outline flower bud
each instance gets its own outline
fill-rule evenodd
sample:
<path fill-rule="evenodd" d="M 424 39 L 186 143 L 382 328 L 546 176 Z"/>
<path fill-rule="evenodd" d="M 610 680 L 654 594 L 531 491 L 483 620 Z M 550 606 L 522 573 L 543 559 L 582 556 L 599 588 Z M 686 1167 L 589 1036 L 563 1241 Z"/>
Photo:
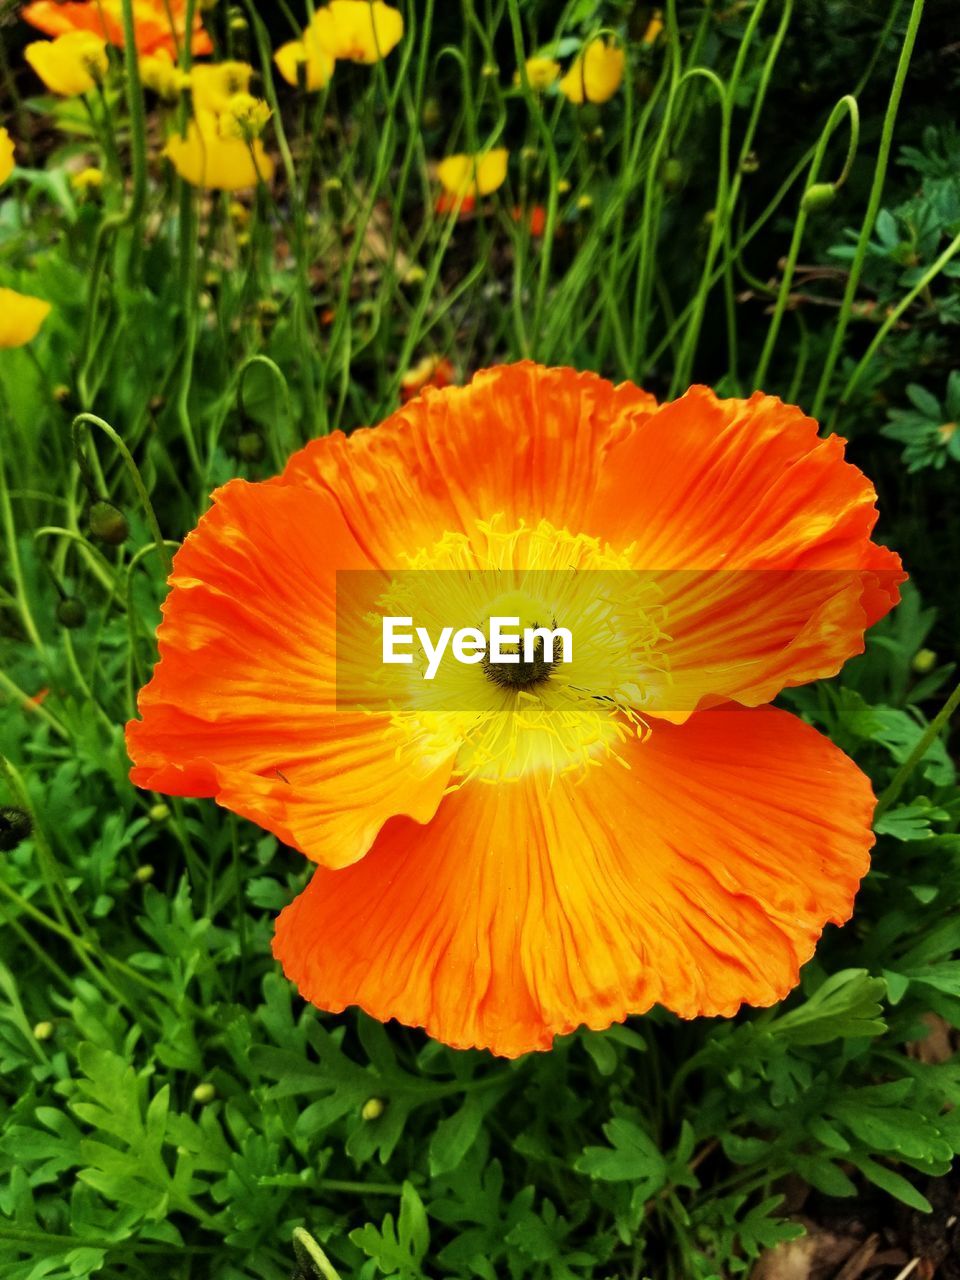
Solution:
<path fill-rule="evenodd" d="M 331 213 L 338 222 L 342 220 L 345 214 L 345 202 L 343 184 L 339 178 L 329 178 L 323 184 L 323 190 Z"/>
<path fill-rule="evenodd" d="M 256 303 L 256 310 L 262 331 L 265 335 L 270 333 L 275 326 L 280 313 L 279 303 L 274 298 L 263 298 Z"/>
<path fill-rule="evenodd" d="M 15 807 L 0 807 L 0 852 L 11 852 L 24 840 L 28 838 L 32 831 L 32 822 L 30 816 L 25 810 Z"/>
<path fill-rule="evenodd" d="M 158 802 L 149 808 L 148 815 L 150 821 L 158 825 L 166 821 L 170 816 L 170 808 L 165 802 Z"/>
<path fill-rule="evenodd" d="M 801 201 L 801 210 L 806 213 L 816 213 L 826 209 L 832 204 L 836 196 L 836 189 L 832 183 L 816 183 L 806 189 Z"/>
<path fill-rule="evenodd" d="M 676 157 L 666 157 L 660 167 L 660 182 L 664 189 L 671 193 L 678 191 L 683 186 L 686 175 L 685 167 L 680 159 Z"/>
<path fill-rule="evenodd" d="M 34 1038 L 38 1041 L 47 1041 L 53 1036 L 55 1028 L 53 1023 L 49 1021 L 39 1021 L 33 1028 L 33 1032 Z"/>
<path fill-rule="evenodd" d="M 912 661 L 911 666 L 914 673 L 918 675 L 924 675 L 928 674 L 936 667 L 938 659 L 936 652 L 928 648 L 921 648 L 915 655 Z"/>
<path fill-rule="evenodd" d="M 59 384 L 54 387 L 52 394 L 55 401 L 68 415 L 73 416 L 80 412 L 80 405 L 71 387 L 66 384 Z"/>
<path fill-rule="evenodd" d="M 143 864 L 136 870 L 134 878 L 138 883 L 145 884 L 152 880 L 155 874 L 155 868 L 150 864 Z"/>
<path fill-rule="evenodd" d="M 192 1094 L 193 1100 L 202 1105 L 210 1103 L 216 1096 L 216 1088 L 211 1082 L 202 1082 L 195 1087 Z"/>
<path fill-rule="evenodd" d="M 261 461 L 265 451 L 264 438 L 258 431 L 250 430 L 241 434 L 237 440 L 237 454 L 244 461 L 253 463 Z"/>
<path fill-rule="evenodd" d="M 386 1108 L 386 1104 L 384 1100 L 378 1097 L 370 1097 L 364 1104 L 361 1111 L 361 1116 L 363 1120 L 369 1122 L 378 1119 L 384 1112 Z"/>
<path fill-rule="evenodd" d="M 442 117 L 441 106 L 439 102 L 436 98 L 427 98 L 424 103 L 421 115 L 421 121 L 424 128 L 429 130 L 435 128 L 440 124 Z"/>
<path fill-rule="evenodd" d="M 85 604 L 77 597 L 64 597 L 58 604 L 56 611 L 57 621 L 65 628 L 71 630 L 80 628 L 86 623 L 87 612 Z"/>
<path fill-rule="evenodd" d="M 107 500 L 99 500 L 91 506 L 88 518 L 88 529 L 91 537 L 109 546 L 119 546 L 128 539 L 130 531 L 128 522 L 121 510 Z"/>
<path fill-rule="evenodd" d="M 757 172 L 760 167 L 760 161 L 756 152 L 750 149 L 743 157 L 740 163 L 740 171 L 746 175 L 751 175 Z"/>

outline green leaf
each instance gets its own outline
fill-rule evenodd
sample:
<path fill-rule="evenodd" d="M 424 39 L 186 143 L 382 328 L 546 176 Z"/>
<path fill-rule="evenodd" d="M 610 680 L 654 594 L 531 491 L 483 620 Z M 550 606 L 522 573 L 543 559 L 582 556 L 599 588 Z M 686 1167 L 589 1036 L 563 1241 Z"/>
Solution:
<path fill-rule="evenodd" d="M 425 1211 L 421 1199 L 412 1184 L 405 1182 L 402 1189 L 399 1218 L 395 1226 L 392 1215 L 386 1215 L 379 1230 L 371 1224 L 350 1233 L 350 1240 L 376 1262 L 378 1268 L 384 1276 L 399 1276 L 403 1280 L 418 1280 L 422 1274 L 421 1265 L 429 1247 L 430 1235 Z"/>
<path fill-rule="evenodd" d="M 925 1213 L 932 1213 L 932 1205 L 906 1178 L 887 1167 L 878 1163 L 866 1156 L 860 1155 L 854 1158 L 854 1162 L 867 1179 L 882 1190 L 912 1208 Z"/>
<path fill-rule="evenodd" d="M 459 1110 L 439 1123 L 432 1137 L 429 1150 L 429 1166 L 432 1177 L 450 1172 L 459 1165 L 475 1141 L 482 1126 L 485 1110 L 476 1094 L 469 1094 Z"/>
<path fill-rule="evenodd" d="M 881 1012 L 880 1001 L 885 991 L 884 980 L 870 976 L 865 969 L 849 969 L 830 976 L 803 1005 L 773 1020 L 767 1028 L 770 1034 L 796 1045 L 820 1045 L 842 1037 L 880 1036 L 886 1029 L 886 1024 L 879 1016 Z"/>
<path fill-rule="evenodd" d="M 637 1182 L 642 1188 L 647 1199 L 665 1184 L 667 1167 L 664 1157 L 652 1140 L 637 1124 L 625 1118 L 615 1118 L 603 1126 L 603 1132 L 611 1147 L 588 1146 L 575 1162 L 575 1168 L 593 1178 L 611 1182 Z"/>

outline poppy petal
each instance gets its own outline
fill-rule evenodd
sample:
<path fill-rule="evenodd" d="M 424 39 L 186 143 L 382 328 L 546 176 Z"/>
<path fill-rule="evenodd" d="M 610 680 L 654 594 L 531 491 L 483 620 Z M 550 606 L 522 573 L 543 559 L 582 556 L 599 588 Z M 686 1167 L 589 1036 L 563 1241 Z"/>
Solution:
<path fill-rule="evenodd" d="M 727 707 L 700 713 L 681 726 L 662 724 L 626 752 L 627 770 L 611 762 L 576 782 L 536 774 L 507 786 L 467 785 L 447 797 L 424 829 L 404 817 L 387 822 L 366 859 L 340 871 L 317 870 L 305 891 L 279 918 L 273 951 L 305 998 L 332 1012 L 356 1003 L 374 1016 L 421 1027 L 453 1047 L 486 1047 L 507 1057 L 550 1046 L 552 1038 L 584 1024 L 598 1029 L 659 1003 L 685 1017 L 734 1014 L 741 1003 L 768 1006 L 792 989 L 826 922 L 845 922 L 869 860 L 873 799 L 867 778 L 827 739 L 783 710 Z"/>
<path fill-rule="evenodd" d="M 312 485 L 334 495 L 348 523 L 376 562 L 392 568 L 400 557 L 432 545 L 448 531 L 474 531 L 476 520 L 502 514 L 508 527 L 545 520 L 576 532 L 586 529 L 582 517 L 614 441 L 631 432 L 636 421 L 656 409 L 654 397 L 629 383 L 617 386 L 591 373 L 522 362 L 479 372 L 467 387 L 426 391 L 373 430 L 361 429 L 347 437 L 338 432 L 313 441 L 292 457 L 279 483 Z"/>
<path fill-rule="evenodd" d="M 670 680 L 643 709 L 679 721 L 696 709 L 730 697 L 751 706 L 770 700 L 784 687 L 835 674 L 847 658 L 864 650 L 864 631 L 896 605 L 904 575 L 897 554 L 869 541 L 877 517 L 875 489 L 864 473 L 844 460 L 845 442 L 838 436 L 820 439 L 816 422 L 776 398 L 758 393 L 748 400 L 721 399 L 699 386 L 638 422 L 637 429 L 613 446 L 583 527 L 620 548 L 629 545 L 632 562 L 655 578 L 662 594 Z"/>
<path fill-rule="evenodd" d="M 338 709 L 337 662 L 337 570 L 372 568 L 328 496 L 315 491 L 233 481 L 214 495 L 214 505 L 177 553 L 159 637 L 160 662 L 137 702 L 142 719 L 127 725 L 127 741 L 135 784 L 174 795 L 212 797 L 229 809 L 258 823 L 323 865 L 340 866 L 362 856 L 387 817 L 402 813 L 427 822 L 438 806 L 450 773 L 450 760 L 417 758 L 396 764 L 403 740 L 388 717 Z"/>

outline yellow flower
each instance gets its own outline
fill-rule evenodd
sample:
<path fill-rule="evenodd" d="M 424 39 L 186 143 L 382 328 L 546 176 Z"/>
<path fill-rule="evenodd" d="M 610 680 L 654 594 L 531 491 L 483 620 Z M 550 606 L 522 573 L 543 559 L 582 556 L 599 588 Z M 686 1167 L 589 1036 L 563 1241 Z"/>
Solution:
<path fill-rule="evenodd" d="M 255 139 L 249 142 L 220 137 L 217 115 L 206 111 L 198 111 L 195 119 L 188 122 L 186 136 L 172 135 L 163 151 L 181 177 L 193 186 L 235 191 L 255 185 L 259 179 L 269 182 L 273 175 L 273 161 L 266 154 L 260 141 Z"/>
<path fill-rule="evenodd" d="M 315 92 L 326 86 L 334 72 L 335 58 L 333 54 L 321 40 L 316 30 L 308 27 L 301 39 L 288 42 L 280 47 L 274 55 L 274 60 L 282 76 L 287 82 L 296 87 L 300 84 L 299 66 L 305 66 L 305 86 L 308 92 Z"/>
<path fill-rule="evenodd" d="M 0 126 L 0 184 L 4 183 L 15 168 L 14 144 L 6 128 Z"/>
<path fill-rule="evenodd" d="M 613 97 L 623 81 L 625 58 L 623 49 L 598 37 L 591 42 L 574 61 L 567 73 L 559 82 L 560 91 L 572 102 L 579 105 L 584 102 L 603 103 Z"/>
<path fill-rule="evenodd" d="M 561 68 L 559 63 L 551 58 L 535 56 L 530 58 L 525 61 L 526 74 L 530 87 L 533 91 L 540 91 L 544 90 L 554 83 L 559 77 Z M 519 70 L 515 73 L 514 80 L 515 85 L 521 85 L 521 78 Z"/>
<path fill-rule="evenodd" d="M 209 112 L 218 115 L 227 110 L 230 100 L 237 94 L 249 92 L 249 86 L 253 73 L 253 67 L 249 64 L 237 61 L 227 61 L 217 64 L 199 64 L 191 69 L 190 78 L 195 112 Z"/>
<path fill-rule="evenodd" d="M 309 29 L 314 30 L 320 42 L 335 58 L 371 64 L 387 56 L 399 42 L 404 32 L 403 17 L 398 10 L 380 0 L 330 0 L 329 4 L 317 10 Z"/>
<path fill-rule="evenodd" d="M 68 32 L 51 41 L 39 41 L 28 44 L 23 52 L 26 60 L 51 93 L 66 97 L 83 94 L 93 89 L 106 75 L 108 64 L 105 41 L 91 32 L 80 30 Z"/>
<path fill-rule="evenodd" d="M 179 97 L 181 90 L 191 83 L 191 77 L 175 65 L 167 55 L 149 55 L 141 57 L 139 67 L 141 80 L 144 86 L 166 101 L 175 102 Z"/>
<path fill-rule="evenodd" d="M 509 152 L 504 148 L 497 148 L 480 155 L 457 154 L 449 156 L 440 161 L 437 167 L 437 177 L 447 193 L 456 199 L 473 198 L 490 194 L 502 185 L 506 177 Z"/>
<path fill-rule="evenodd" d="M 240 139 L 248 143 L 261 135 L 271 115 L 271 111 L 267 103 L 247 93 L 238 93 L 230 99 L 225 110 L 219 117 L 219 130 L 221 138 L 232 139 Z"/>
<path fill-rule="evenodd" d="M 101 187 L 103 182 L 103 173 L 98 167 L 88 167 L 70 176 L 70 186 L 80 194 L 86 194 Z"/>
<path fill-rule="evenodd" d="M 0 288 L 0 348 L 12 348 L 27 344 L 35 337 L 51 309 L 51 304 L 46 301 L 5 288 Z"/>

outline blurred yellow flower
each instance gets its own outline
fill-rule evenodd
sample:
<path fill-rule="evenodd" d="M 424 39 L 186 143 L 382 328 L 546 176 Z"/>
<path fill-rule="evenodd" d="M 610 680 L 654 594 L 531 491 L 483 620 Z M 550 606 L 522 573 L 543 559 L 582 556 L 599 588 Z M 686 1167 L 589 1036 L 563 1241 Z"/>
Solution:
<path fill-rule="evenodd" d="M 103 182 L 103 172 L 98 167 L 88 167 L 70 176 L 70 186 L 79 193 L 84 194 L 100 188 Z"/>
<path fill-rule="evenodd" d="M 457 200 L 491 194 L 502 185 L 506 177 L 509 152 L 504 148 L 497 148 L 480 155 L 458 154 L 448 156 L 437 164 L 437 176 L 447 194 Z"/>
<path fill-rule="evenodd" d="M 14 144 L 6 128 L 0 126 L 0 184 L 4 183 L 10 175 L 15 167 Z"/>
<path fill-rule="evenodd" d="M 402 14 L 396 9 L 380 0 L 330 0 L 329 4 L 317 10 L 309 27 L 315 32 L 320 42 L 335 58 L 370 64 L 374 63 L 387 56 L 399 42 L 405 32 Z"/>
<path fill-rule="evenodd" d="M 31 42 L 24 48 L 24 57 L 49 91 L 60 96 L 76 96 L 92 90 L 106 75 L 108 64 L 105 41 L 91 32 L 79 30 L 69 32 L 50 41 Z"/>
<path fill-rule="evenodd" d="M 560 91 L 572 102 L 579 105 L 585 102 L 602 103 L 612 98 L 621 85 L 624 73 L 625 57 L 623 48 L 597 37 L 577 57 L 566 74 L 559 82 Z"/>
<path fill-rule="evenodd" d="M 641 42 L 644 46 L 649 46 L 654 44 L 664 29 L 664 24 L 662 10 L 656 9 L 651 17 Z"/>
<path fill-rule="evenodd" d="M 144 87 L 155 93 L 165 101 L 174 102 L 178 100 L 181 90 L 191 84 L 191 77 L 174 64 L 169 56 L 162 54 L 142 56 L 139 63 L 140 76 Z"/>
<path fill-rule="evenodd" d="M 0 348 L 10 348 L 22 346 L 33 340 L 51 310 L 51 303 L 28 295 L 24 295 L 8 288 L 0 288 Z"/>
<path fill-rule="evenodd" d="M 260 180 L 268 183 L 273 176 L 274 166 L 258 138 L 248 142 L 220 136 L 217 114 L 200 110 L 188 124 L 186 136 L 176 135 L 170 136 L 164 151 L 179 175 L 192 186 L 234 191 L 253 186 Z"/>
<path fill-rule="evenodd" d="M 199 64 L 193 67 L 190 73 L 190 84 L 192 89 L 195 112 L 210 112 L 218 115 L 227 110 L 230 100 L 237 94 L 248 93 L 253 71 L 251 64 L 238 61 L 227 61 L 216 64 Z"/>
<path fill-rule="evenodd" d="M 300 65 L 305 66 L 304 79 L 306 90 L 312 93 L 321 89 L 329 82 L 334 70 L 335 62 L 334 55 L 321 41 L 315 29 L 307 28 L 300 40 L 289 41 L 276 50 L 274 60 L 283 78 L 296 88 L 300 83 Z"/>
<path fill-rule="evenodd" d="M 231 98 L 219 119 L 219 130 L 221 138 L 238 139 L 249 142 L 261 135 L 271 115 L 271 111 L 267 103 L 247 93 L 238 93 Z"/>
<path fill-rule="evenodd" d="M 528 81 L 532 90 L 541 91 L 547 88 L 557 80 L 561 70 L 560 65 L 555 59 L 535 56 L 525 60 L 525 67 Z M 519 70 L 514 74 L 514 85 L 521 85 L 521 78 Z"/>

